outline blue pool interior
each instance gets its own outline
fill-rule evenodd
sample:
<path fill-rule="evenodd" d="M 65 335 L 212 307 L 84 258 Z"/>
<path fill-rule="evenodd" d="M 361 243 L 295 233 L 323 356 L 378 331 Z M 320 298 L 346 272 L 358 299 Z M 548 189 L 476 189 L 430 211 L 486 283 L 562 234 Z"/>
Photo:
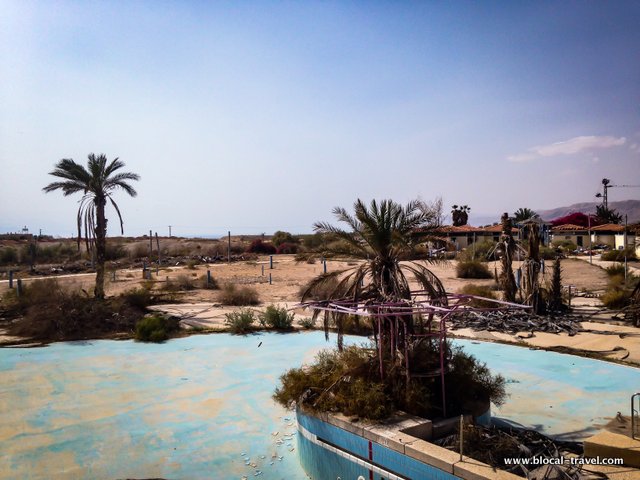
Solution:
<path fill-rule="evenodd" d="M 251 478 L 261 471 L 256 478 L 307 478 L 298 459 L 312 449 L 297 437 L 294 413 L 275 404 L 270 397 L 281 373 L 290 368 L 312 360 L 318 350 L 333 346 L 334 338 L 327 344 L 321 331 L 286 335 L 265 333 L 243 337 L 224 334 L 192 336 L 159 344 L 144 344 L 131 341 L 96 341 L 53 344 L 45 348 L 26 349 L 14 348 L 0 349 L 0 478 L 195 478 Z M 510 396 L 506 404 L 492 413 L 556 436 L 589 434 L 594 424 L 601 424 L 628 407 L 630 394 L 640 389 L 640 369 L 577 357 L 510 346 L 459 340 L 461 345 L 507 379 Z M 363 342 L 361 337 L 348 337 L 348 342 Z"/>

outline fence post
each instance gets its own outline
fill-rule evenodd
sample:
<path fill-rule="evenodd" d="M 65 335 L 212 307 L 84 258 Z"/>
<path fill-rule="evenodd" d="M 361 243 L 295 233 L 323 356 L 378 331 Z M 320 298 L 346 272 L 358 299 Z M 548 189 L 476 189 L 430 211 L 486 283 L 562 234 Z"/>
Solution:
<path fill-rule="evenodd" d="M 271 286 L 272 282 L 272 275 L 273 274 L 269 273 L 269 283 Z"/>
<path fill-rule="evenodd" d="M 13 270 L 9 270 L 9 288 L 12 289 L 13 289 L 13 274 L 14 274 Z"/>
<path fill-rule="evenodd" d="M 323 273 L 326 274 L 327 272 L 327 263 L 326 259 L 323 259 Z"/>
<path fill-rule="evenodd" d="M 270 255 L 269 258 L 269 266 L 270 264 L 269 268 L 272 269 L 273 269 L 273 255 Z"/>
<path fill-rule="evenodd" d="M 23 291 L 22 283 L 22 279 L 17 279 L 17 296 L 19 297 L 22 295 Z"/>
<path fill-rule="evenodd" d="M 207 286 L 210 286 L 211 284 L 211 271 L 209 270 L 207 270 Z"/>

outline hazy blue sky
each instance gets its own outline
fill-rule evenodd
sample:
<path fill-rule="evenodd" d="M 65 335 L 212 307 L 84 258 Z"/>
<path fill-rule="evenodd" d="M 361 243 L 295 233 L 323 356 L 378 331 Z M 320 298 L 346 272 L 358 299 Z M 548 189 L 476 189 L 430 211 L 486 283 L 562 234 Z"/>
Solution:
<path fill-rule="evenodd" d="M 355 199 L 390 198 L 404 202 L 419 195 L 427 201 L 441 195 L 448 210 L 453 203 L 470 205 L 476 223 L 522 207 L 541 209 L 593 200 L 604 176 L 616 183 L 640 184 L 640 1 L 487 2 L 318 2 L 0 1 L 0 231 L 42 228 L 44 233 L 71 234 L 75 227 L 76 199 L 41 192 L 56 161 L 67 157 L 83 163 L 90 151 L 119 158 L 142 177 L 136 199 L 115 195 L 124 213 L 125 234 L 136 235 L 152 229 L 164 234 L 171 223 L 174 234 L 269 233 L 279 229 L 308 233 L 314 220 L 331 220 L 331 207 L 352 205 Z M 640 198 L 640 189 L 610 189 L 610 200 Z"/>

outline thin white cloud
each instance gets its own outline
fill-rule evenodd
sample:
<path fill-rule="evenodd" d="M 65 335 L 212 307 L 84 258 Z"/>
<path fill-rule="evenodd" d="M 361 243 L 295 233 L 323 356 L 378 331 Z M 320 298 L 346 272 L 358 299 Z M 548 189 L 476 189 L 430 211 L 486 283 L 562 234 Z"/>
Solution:
<path fill-rule="evenodd" d="M 507 159 L 513 162 L 525 162 L 547 157 L 552 157 L 562 155 L 572 155 L 584 152 L 591 152 L 598 149 L 605 149 L 623 145 L 627 142 L 625 137 L 601 136 L 578 136 L 562 142 L 557 142 L 552 144 L 533 147 L 526 152 L 509 156 Z"/>

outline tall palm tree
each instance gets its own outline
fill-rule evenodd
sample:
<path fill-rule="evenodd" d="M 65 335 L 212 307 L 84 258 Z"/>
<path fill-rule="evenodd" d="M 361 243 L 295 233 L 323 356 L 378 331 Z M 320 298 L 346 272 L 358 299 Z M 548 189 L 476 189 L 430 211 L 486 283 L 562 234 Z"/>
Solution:
<path fill-rule="evenodd" d="M 534 211 L 528 208 L 520 208 L 514 212 L 514 219 L 515 223 L 520 223 L 530 219 L 538 219 L 539 215 Z"/>
<path fill-rule="evenodd" d="M 97 156 L 91 152 L 88 156 L 87 168 L 75 162 L 71 159 L 62 159 L 55 165 L 55 169 L 49 174 L 64 180 L 51 183 L 42 189 L 47 193 L 60 189 L 65 197 L 78 192 L 83 192 L 77 214 L 78 238 L 78 249 L 80 245 L 80 240 L 83 228 L 87 250 L 92 253 L 95 248 L 96 262 L 96 283 L 94 291 L 95 298 L 104 300 L 104 290 L 107 222 L 105 215 L 105 208 L 108 200 L 115 209 L 120 221 L 121 232 L 123 233 L 123 220 L 119 209 L 112 197 L 112 193 L 120 188 L 134 198 L 138 193 L 127 181 L 137 181 L 140 177 L 136 173 L 123 172 L 115 173 L 126 165 L 117 158 L 108 163 L 107 157 L 103 154 Z"/>
<path fill-rule="evenodd" d="M 320 289 L 328 292 L 326 300 L 346 299 L 358 302 L 389 302 L 402 303 L 411 301 L 411 291 L 407 274 L 413 278 L 421 290 L 425 290 L 434 302 L 446 303 L 446 292 L 440 280 L 424 265 L 414 262 L 400 262 L 405 258 L 409 258 L 416 245 L 434 234 L 434 229 L 439 226 L 439 212 L 419 200 L 414 200 L 403 206 L 390 200 L 372 201 L 368 207 L 359 198 L 354 205 L 354 216 L 341 207 L 334 208 L 333 213 L 339 221 L 346 224 L 351 230 L 345 230 L 324 222 L 314 224 L 315 231 L 337 241 L 328 243 L 324 255 L 329 256 L 346 256 L 363 260 L 359 265 L 349 268 L 324 274 L 311 281 L 302 295 L 303 302 Z M 325 313 L 324 319 L 325 333 L 328 333 L 329 320 L 335 320 L 338 331 L 338 347 L 342 347 L 342 321 L 345 315 Z M 413 319 L 410 314 L 406 320 L 410 333 L 413 333 Z M 320 311 L 314 310 L 314 316 L 318 315 Z"/>

